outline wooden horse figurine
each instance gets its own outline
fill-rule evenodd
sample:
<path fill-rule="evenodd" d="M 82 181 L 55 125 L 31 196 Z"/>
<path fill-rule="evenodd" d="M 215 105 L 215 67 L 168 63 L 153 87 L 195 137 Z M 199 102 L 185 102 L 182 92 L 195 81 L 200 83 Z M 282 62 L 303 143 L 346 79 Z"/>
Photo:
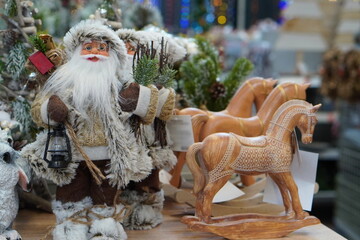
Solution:
<path fill-rule="evenodd" d="M 258 78 L 257 76 L 256 78 L 252 78 L 245 81 L 233 96 L 225 110 L 218 112 L 214 112 L 203 110 L 196 108 L 185 108 L 181 110 L 176 110 L 174 115 L 189 115 L 193 116 L 197 114 L 204 114 L 208 116 L 219 113 L 228 114 L 233 116 L 242 117 L 248 117 L 252 116 L 252 104 L 254 103 L 257 110 L 259 110 L 264 101 L 273 88 L 277 81 L 277 80 Z M 175 187 L 179 188 L 181 184 L 181 171 L 185 161 L 186 152 L 177 152 L 178 164 L 169 172 L 172 174 L 172 178 L 170 182 Z"/>
<path fill-rule="evenodd" d="M 232 132 L 242 136 L 251 137 L 263 135 L 266 131 L 270 121 L 275 111 L 285 102 L 292 99 L 297 99 L 306 100 L 306 89 L 311 85 L 309 84 L 283 83 L 274 88 L 266 99 L 256 115 L 249 118 L 240 118 L 221 113 L 215 113 L 210 117 L 206 114 L 198 114 L 192 117 L 192 122 L 195 142 L 200 142 L 212 133 L 223 132 Z M 242 183 L 246 186 L 252 185 L 255 181 L 253 177 L 249 176 L 241 176 Z M 182 169 L 185 160 L 181 160 L 181 154 L 175 167 Z"/>
<path fill-rule="evenodd" d="M 252 116 L 252 104 L 255 103 L 256 110 L 259 110 L 262 104 L 277 82 L 277 80 L 267 79 L 255 77 L 245 81 L 236 92 L 229 102 L 225 110 L 219 112 L 239 117 L 248 117 Z M 193 116 L 197 114 L 206 114 L 211 116 L 214 112 L 209 111 L 191 107 L 190 107 L 175 111 L 175 115 L 188 115 Z"/>
<path fill-rule="evenodd" d="M 194 177 L 194 192 L 196 196 L 196 218 L 186 218 L 182 220 L 196 229 L 213 232 L 227 238 L 233 239 L 270 238 L 284 236 L 298 228 L 319 223 L 317 218 L 309 216 L 307 212 L 303 211 L 298 194 L 297 188 L 290 171 L 293 154 L 292 140 L 294 128 L 298 127 L 301 133 L 302 142 L 306 144 L 312 142 L 312 138 L 317 119 L 315 114 L 322 104 L 314 106 L 304 100 L 290 100 L 279 107 L 269 123 L 270 125 L 265 135 L 254 137 L 244 137 L 231 133 L 216 133 L 206 137 L 202 143 L 194 143 L 187 152 L 187 163 Z M 229 179 L 234 172 L 251 175 L 266 173 L 271 177 L 280 189 L 286 213 L 285 216 L 270 216 L 249 215 L 217 219 L 211 219 L 211 206 L 213 197 Z M 234 227 L 231 222 L 239 226 Z M 264 232 L 266 228 L 270 232 Z"/>

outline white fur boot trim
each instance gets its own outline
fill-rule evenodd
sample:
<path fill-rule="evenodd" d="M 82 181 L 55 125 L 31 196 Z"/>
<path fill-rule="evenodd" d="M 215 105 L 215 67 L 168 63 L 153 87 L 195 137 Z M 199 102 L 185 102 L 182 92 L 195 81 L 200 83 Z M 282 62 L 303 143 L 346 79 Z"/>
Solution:
<path fill-rule="evenodd" d="M 119 218 L 123 217 L 126 213 L 126 209 L 123 209 L 126 207 L 122 204 L 119 204 L 115 206 L 117 207 L 109 207 L 105 205 L 101 206 L 96 206 L 92 207 L 90 212 L 89 215 L 91 218 L 91 219 L 95 220 L 99 219 L 106 218 L 110 217 Z"/>
<path fill-rule="evenodd" d="M 84 199 L 78 202 L 72 202 L 62 203 L 59 201 L 53 201 L 52 204 L 53 213 L 54 213 L 56 217 L 57 223 L 62 223 L 65 219 L 70 217 L 75 213 L 90 207 L 92 206 L 92 201 L 90 197 L 85 197 Z"/>
<path fill-rule="evenodd" d="M 15 230 L 7 230 L 0 235 L 0 240 L 16 240 L 21 239 L 21 237 L 19 233 Z"/>
<path fill-rule="evenodd" d="M 156 193 L 144 193 L 140 195 L 134 191 L 130 191 L 130 193 L 127 200 L 133 201 L 133 208 L 131 214 L 124 221 L 124 225 L 126 229 L 135 230 L 146 230 L 151 229 L 162 223 L 163 217 L 161 212 L 163 207 L 164 198 L 164 194 L 163 190 Z"/>
<path fill-rule="evenodd" d="M 69 220 L 67 220 L 57 225 L 53 231 L 53 240 L 88 240 L 87 234 L 89 229 L 88 225 L 84 224 L 75 223 Z"/>
<path fill-rule="evenodd" d="M 89 231 L 90 234 L 89 239 L 95 240 L 123 240 L 127 239 L 127 235 L 124 230 L 123 226 L 113 218 L 105 218 L 103 219 L 95 220 L 93 221 Z"/>

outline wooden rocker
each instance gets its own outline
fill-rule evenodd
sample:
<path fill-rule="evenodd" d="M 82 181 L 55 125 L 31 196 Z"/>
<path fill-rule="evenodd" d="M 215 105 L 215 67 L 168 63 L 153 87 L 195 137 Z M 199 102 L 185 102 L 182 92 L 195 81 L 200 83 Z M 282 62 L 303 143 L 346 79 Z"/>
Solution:
<path fill-rule="evenodd" d="M 183 217 L 182 222 L 186 223 L 191 229 L 209 232 L 231 239 L 250 239 L 276 237 L 282 237 L 300 228 L 321 222 L 316 218 L 311 216 L 302 209 L 296 184 L 293 179 L 290 169 L 293 152 L 292 140 L 294 128 L 298 127 L 301 133 L 301 139 L 304 144 L 311 143 L 317 119 L 315 114 L 322 104 L 314 106 L 302 100 L 290 100 L 280 106 L 273 116 L 265 135 L 257 137 L 244 137 L 231 133 L 216 133 L 206 137 L 202 143 L 195 143 L 189 149 L 187 155 L 187 163 L 194 177 L 194 193 L 196 197 L 195 209 L 197 217 Z M 215 218 L 211 217 L 212 200 L 217 191 L 228 181 L 234 172 L 249 175 L 254 175 L 266 173 L 272 178 L 279 188 L 285 208 L 285 216 L 273 216 L 257 214 L 242 214 Z"/>
<path fill-rule="evenodd" d="M 265 188 L 266 178 L 262 178 L 261 180 L 250 186 L 243 188 L 245 195 L 239 197 L 232 200 L 227 201 L 219 203 L 212 203 L 211 214 L 213 216 L 221 216 L 230 214 L 249 213 L 257 213 L 270 214 L 277 215 L 285 211 L 283 206 L 263 202 L 263 194 L 259 193 Z M 195 208 L 196 199 L 195 195 L 189 189 L 177 188 L 169 184 L 163 184 L 163 188 L 165 195 L 170 198 L 179 203 L 185 203 Z"/>

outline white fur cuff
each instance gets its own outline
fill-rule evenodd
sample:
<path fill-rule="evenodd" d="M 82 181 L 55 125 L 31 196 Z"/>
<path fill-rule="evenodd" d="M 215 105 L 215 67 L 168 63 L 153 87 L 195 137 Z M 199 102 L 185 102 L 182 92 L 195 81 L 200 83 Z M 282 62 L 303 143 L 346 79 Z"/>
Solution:
<path fill-rule="evenodd" d="M 138 103 L 136 108 L 133 114 L 140 116 L 138 117 L 144 118 L 146 115 L 148 111 L 148 107 L 150 103 L 151 93 L 151 89 L 147 87 L 140 85 L 140 90 L 139 94 Z"/>
<path fill-rule="evenodd" d="M 157 108 L 156 117 L 159 117 L 162 111 L 162 109 L 170 93 L 170 90 L 165 88 L 163 88 L 159 90 L 159 97 L 158 104 Z"/>
<path fill-rule="evenodd" d="M 50 121 L 49 121 L 47 108 L 48 106 L 49 99 L 48 99 L 46 100 L 45 100 L 41 106 L 40 110 L 41 116 L 42 121 L 46 124 L 54 125 L 58 125 L 56 124 L 58 123 L 50 119 Z"/>

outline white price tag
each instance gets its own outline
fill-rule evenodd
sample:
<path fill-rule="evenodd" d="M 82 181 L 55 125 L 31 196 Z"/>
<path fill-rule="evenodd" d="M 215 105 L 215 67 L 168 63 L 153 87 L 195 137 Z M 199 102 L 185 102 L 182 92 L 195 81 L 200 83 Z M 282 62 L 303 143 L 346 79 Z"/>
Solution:
<path fill-rule="evenodd" d="M 318 158 L 319 154 L 300 150 L 296 154 L 295 152 L 291 168 L 291 170 L 294 180 L 298 187 L 298 191 L 301 203 L 304 210 L 311 211 L 314 192 L 317 166 L 318 162 Z M 277 186 L 270 177 L 267 177 L 267 181 L 265 189 L 263 201 L 267 202 L 282 205 L 283 203 L 282 199 L 281 194 Z"/>
<path fill-rule="evenodd" d="M 223 202 L 227 201 L 232 200 L 241 196 L 245 194 L 245 193 L 232 183 L 228 181 L 216 194 L 214 197 L 212 202 L 215 203 Z"/>
<path fill-rule="evenodd" d="M 189 147 L 190 146 L 194 143 L 194 139 L 192 126 L 191 121 L 191 116 L 189 115 L 175 115 L 169 120 L 168 120 L 166 125 L 168 130 L 169 138 L 170 136 L 171 141 L 170 145 L 171 149 L 175 151 L 186 152 Z"/>

